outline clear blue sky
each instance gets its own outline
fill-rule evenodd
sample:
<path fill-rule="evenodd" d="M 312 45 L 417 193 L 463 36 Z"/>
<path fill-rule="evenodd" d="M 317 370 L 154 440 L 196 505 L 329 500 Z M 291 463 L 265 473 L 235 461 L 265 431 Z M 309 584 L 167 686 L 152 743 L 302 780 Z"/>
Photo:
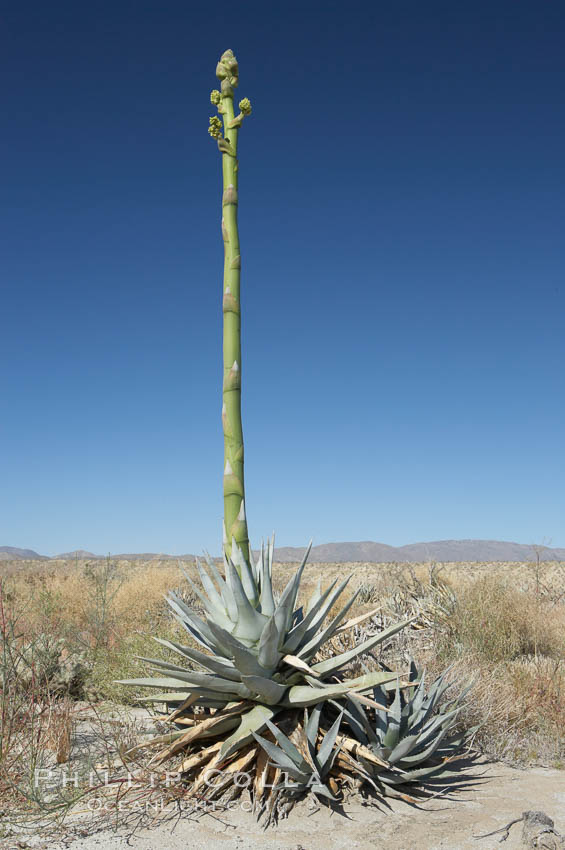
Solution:
<path fill-rule="evenodd" d="M 280 545 L 371 539 L 395 545 L 448 538 L 488 538 L 565 545 L 564 377 L 565 253 L 565 6 L 550 2 L 310 2 L 199 2 L 146 0 L 85 3 L 24 1 L 4 4 L 0 17 L 2 79 L 2 250 L 0 544 L 33 548 L 47 555 L 79 547 L 101 553 L 130 551 L 219 552 L 222 516 L 220 155 L 207 130 L 216 61 L 230 47 L 241 63 L 238 97 L 250 97 L 254 112 L 240 131 L 240 233 L 242 246 L 243 398 L 248 516 L 254 544 L 275 529 Z"/>

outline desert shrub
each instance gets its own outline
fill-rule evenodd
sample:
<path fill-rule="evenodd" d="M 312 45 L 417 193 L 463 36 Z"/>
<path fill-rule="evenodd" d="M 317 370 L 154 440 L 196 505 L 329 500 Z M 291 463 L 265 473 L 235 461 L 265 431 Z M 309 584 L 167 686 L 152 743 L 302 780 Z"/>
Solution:
<path fill-rule="evenodd" d="M 73 702 L 63 688 L 52 685 L 59 671 L 59 656 L 52 643 L 45 638 L 29 642 L 22 628 L 22 612 L 13 606 L 13 600 L 0 579 L 0 801 L 9 803 L 11 812 L 27 807 L 37 799 L 34 781 L 35 771 L 53 763 L 64 764 L 70 759 L 74 718 Z M 66 801 L 58 801 L 53 807 L 57 811 Z"/>
<path fill-rule="evenodd" d="M 533 594 L 515 588 L 509 582 L 494 576 L 483 576 L 459 592 L 449 620 L 446 638 L 442 645 L 443 653 L 449 655 L 471 652 L 488 661 L 495 662 L 514 659 L 522 656 L 539 655 L 557 658 L 562 657 L 564 640 L 561 629 L 563 625 L 563 614 L 552 611 L 549 617 L 548 610 L 536 600 Z"/>
<path fill-rule="evenodd" d="M 560 767 L 565 766 L 565 667 L 563 661 L 539 657 L 522 657 L 493 664 L 479 660 L 476 656 L 461 656 L 456 666 L 461 671 L 473 670 L 475 677 L 475 685 L 460 718 L 460 723 L 467 728 L 478 726 L 474 742 L 478 749 L 490 757 L 521 766 L 535 764 Z"/>

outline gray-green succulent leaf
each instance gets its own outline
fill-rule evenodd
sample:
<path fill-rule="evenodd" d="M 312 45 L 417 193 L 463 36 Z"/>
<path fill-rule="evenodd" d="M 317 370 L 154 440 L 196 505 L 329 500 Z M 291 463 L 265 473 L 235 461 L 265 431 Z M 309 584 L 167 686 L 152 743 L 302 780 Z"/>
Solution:
<path fill-rule="evenodd" d="M 256 562 L 245 557 L 242 548 L 233 539 L 229 552 L 224 540 L 224 576 L 206 553 L 206 567 L 198 559 L 196 565 L 200 581 L 200 587 L 187 575 L 187 580 L 205 612 L 199 616 L 174 590 L 166 597 L 174 616 L 201 649 L 197 649 L 172 641 L 156 640 L 185 660 L 188 666 L 154 658 L 144 659 L 166 678 L 123 680 L 124 684 L 192 693 L 196 705 L 208 705 L 243 699 L 265 706 L 305 707 L 346 696 L 350 692 L 365 693 L 378 686 L 386 687 L 396 676 L 388 672 L 370 673 L 347 682 L 335 681 L 335 673 L 356 657 L 391 637 L 411 621 L 406 620 L 372 636 L 347 652 L 317 663 L 313 660 L 324 644 L 335 634 L 355 600 L 355 595 L 326 623 L 327 619 L 347 585 L 349 576 L 338 584 L 335 580 L 325 591 L 318 585 L 305 605 L 297 606 L 300 583 L 311 545 L 307 549 L 297 572 L 291 577 L 277 603 L 273 592 L 272 579 L 274 537 L 262 547 Z"/>
<path fill-rule="evenodd" d="M 427 689 L 425 674 L 420 674 L 412 663 L 409 681 L 413 683 L 411 687 L 402 690 L 397 682 L 393 699 L 387 711 L 378 710 L 374 711 L 375 725 L 373 731 L 367 728 L 367 717 L 360 718 L 361 707 L 350 701 L 345 716 L 354 735 L 362 744 L 369 747 L 377 757 L 390 765 L 390 770 L 372 769 L 379 782 L 392 785 L 399 785 L 415 782 L 421 783 L 439 775 L 439 771 L 445 768 L 445 762 L 455 757 L 457 753 L 470 735 L 462 733 L 447 737 L 454 726 L 461 711 L 468 688 L 464 689 L 455 700 L 441 702 L 449 684 L 445 670 Z M 374 689 L 375 700 L 382 703 L 386 698 L 386 693 L 381 685 Z"/>
<path fill-rule="evenodd" d="M 330 729 L 323 737 L 319 749 L 317 745 L 321 709 L 318 705 L 309 716 L 305 709 L 305 730 L 310 762 L 305 758 L 289 737 L 268 720 L 266 724 L 276 740 L 277 745 L 254 732 L 253 737 L 265 751 L 272 764 L 286 774 L 286 781 L 278 787 L 292 794 L 301 794 L 308 791 L 331 800 L 336 799 L 327 786 L 326 779 L 330 772 L 339 750 L 335 745 L 342 717 L 341 713 Z M 289 781 L 288 776 L 294 781 Z"/>

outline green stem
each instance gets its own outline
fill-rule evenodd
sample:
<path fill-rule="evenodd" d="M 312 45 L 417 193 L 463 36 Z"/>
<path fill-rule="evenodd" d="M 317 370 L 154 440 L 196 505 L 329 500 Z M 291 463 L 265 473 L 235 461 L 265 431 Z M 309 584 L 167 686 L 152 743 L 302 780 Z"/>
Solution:
<path fill-rule="evenodd" d="M 240 272 L 241 262 L 237 216 L 238 194 L 238 169 L 237 152 L 238 130 L 242 119 L 234 121 L 233 86 L 237 84 L 237 63 L 231 51 L 225 51 L 217 68 L 217 75 L 221 80 L 221 95 L 218 107 L 224 121 L 224 140 L 218 140 L 222 155 L 223 186 L 222 207 L 222 233 L 224 245 L 223 306 L 223 396 L 222 419 L 224 438 L 224 474 L 223 478 L 224 518 L 226 541 L 226 554 L 230 555 L 232 539 L 236 542 L 249 562 L 249 543 L 245 507 L 244 478 L 244 449 L 241 410 L 241 380 L 242 368 L 241 345 Z"/>

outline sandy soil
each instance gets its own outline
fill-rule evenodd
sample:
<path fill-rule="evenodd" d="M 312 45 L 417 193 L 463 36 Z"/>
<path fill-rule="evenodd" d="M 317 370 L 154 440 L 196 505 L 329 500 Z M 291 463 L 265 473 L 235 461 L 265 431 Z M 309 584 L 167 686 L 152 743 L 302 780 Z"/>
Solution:
<path fill-rule="evenodd" d="M 52 850 L 64 850 L 71 842 L 73 850 L 112 850 L 129 845 L 147 850 L 185 850 L 189 848 L 236 850 L 249 847 L 273 850 L 319 850 L 355 848 L 383 848 L 390 850 L 467 850 L 473 848 L 492 850 L 500 845 L 501 834 L 478 840 L 476 836 L 501 828 L 527 810 L 541 809 L 554 819 L 556 829 L 565 833 L 565 772 L 550 769 L 536 768 L 522 771 L 497 763 L 482 763 L 472 769 L 483 774 L 480 784 L 457 794 L 453 800 L 432 800 L 419 809 L 394 800 L 391 811 L 365 806 L 357 799 L 345 804 L 342 811 L 321 808 L 313 811 L 305 801 L 295 808 L 288 818 L 265 831 L 235 802 L 233 810 L 196 815 L 188 813 L 149 828 L 140 828 L 133 833 L 123 822 L 116 832 L 107 828 L 91 834 L 93 824 L 85 814 L 70 824 L 65 840 L 46 840 L 39 835 L 25 838 L 26 844 L 6 841 L 3 847 L 48 847 Z M 521 847 L 521 824 L 515 824 L 504 844 L 505 850 L 516 850 Z"/>

